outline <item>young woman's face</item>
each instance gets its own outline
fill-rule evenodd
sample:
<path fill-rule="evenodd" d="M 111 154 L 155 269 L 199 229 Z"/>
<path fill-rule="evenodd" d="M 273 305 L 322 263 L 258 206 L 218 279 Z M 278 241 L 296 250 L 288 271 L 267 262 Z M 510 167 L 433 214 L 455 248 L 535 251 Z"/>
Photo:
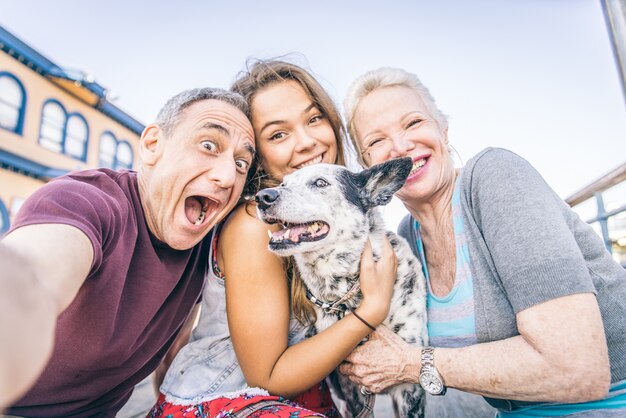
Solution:
<path fill-rule="evenodd" d="M 257 147 L 265 172 L 281 182 L 284 176 L 307 165 L 321 163 L 335 163 L 337 155 L 337 140 L 329 120 L 316 106 L 298 82 L 290 80 L 275 83 L 259 91 L 254 97 L 251 103 L 252 121 Z"/>

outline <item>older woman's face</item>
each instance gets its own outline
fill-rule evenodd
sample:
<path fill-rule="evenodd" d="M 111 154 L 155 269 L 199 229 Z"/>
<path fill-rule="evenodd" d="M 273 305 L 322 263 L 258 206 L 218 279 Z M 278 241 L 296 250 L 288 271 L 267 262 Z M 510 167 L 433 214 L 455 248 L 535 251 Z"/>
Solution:
<path fill-rule="evenodd" d="M 364 161 L 369 166 L 395 158 L 408 156 L 413 159 L 413 168 L 404 186 L 396 195 L 403 201 L 430 196 L 448 182 L 455 172 L 447 148 L 447 130 L 442 130 L 437 122 L 429 112 L 419 96 L 409 87 L 393 86 L 376 89 L 361 100 L 356 110 L 353 121 L 357 140 L 361 146 Z"/>

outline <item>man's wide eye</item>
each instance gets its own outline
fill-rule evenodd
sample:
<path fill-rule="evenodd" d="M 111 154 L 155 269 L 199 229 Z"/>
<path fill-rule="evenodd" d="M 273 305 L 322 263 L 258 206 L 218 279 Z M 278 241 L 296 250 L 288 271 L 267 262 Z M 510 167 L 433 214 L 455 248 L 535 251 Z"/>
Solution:
<path fill-rule="evenodd" d="M 320 188 L 328 186 L 329 184 L 326 180 L 322 178 L 319 178 L 314 182 L 315 186 Z"/>

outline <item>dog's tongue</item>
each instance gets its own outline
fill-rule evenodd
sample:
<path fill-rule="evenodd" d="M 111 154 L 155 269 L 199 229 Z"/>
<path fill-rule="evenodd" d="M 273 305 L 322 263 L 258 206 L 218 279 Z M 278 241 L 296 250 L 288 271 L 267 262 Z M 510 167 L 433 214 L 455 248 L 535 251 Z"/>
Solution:
<path fill-rule="evenodd" d="M 190 223 L 195 224 L 199 217 L 202 210 L 202 204 L 194 197 L 188 197 L 185 201 L 185 213 Z"/>
<path fill-rule="evenodd" d="M 300 239 L 300 236 L 307 230 L 308 226 L 306 225 L 295 225 L 288 228 L 283 229 L 272 234 L 272 238 L 283 240 L 288 239 L 293 242 L 297 243 Z"/>

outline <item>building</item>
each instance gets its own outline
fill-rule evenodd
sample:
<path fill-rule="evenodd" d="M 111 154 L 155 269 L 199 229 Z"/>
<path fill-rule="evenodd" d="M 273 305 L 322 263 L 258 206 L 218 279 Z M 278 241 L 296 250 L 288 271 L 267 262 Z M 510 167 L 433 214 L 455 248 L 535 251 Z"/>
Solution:
<path fill-rule="evenodd" d="M 614 259 L 626 268 L 626 162 L 567 198 L 566 201 L 581 218 L 589 223 L 604 241 L 607 248 L 613 255 Z"/>
<path fill-rule="evenodd" d="M 107 100 L 107 90 L 88 75 L 80 71 L 65 69 L 56 64 L 0 26 L 0 234 L 7 231 L 15 214 L 25 199 L 38 188 L 53 178 L 73 170 L 101 167 L 118 168 L 134 168 L 137 162 L 139 137 L 145 126 Z"/>

